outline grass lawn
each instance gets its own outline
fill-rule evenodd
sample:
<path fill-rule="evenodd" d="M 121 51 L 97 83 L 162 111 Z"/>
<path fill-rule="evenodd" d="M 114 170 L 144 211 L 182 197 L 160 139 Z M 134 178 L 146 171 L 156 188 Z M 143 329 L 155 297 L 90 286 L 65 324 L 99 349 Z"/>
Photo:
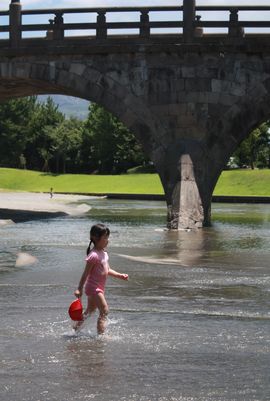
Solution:
<path fill-rule="evenodd" d="M 0 189 L 7 191 L 17 191 L 48 192 L 52 186 L 54 192 L 87 193 L 119 193 L 142 194 L 163 194 L 163 189 L 157 174 L 138 174 L 116 175 L 83 175 L 77 174 L 54 175 L 33 171 L 3 168 L 0 168 Z M 214 191 L 214 195 L 263 196 L 270 196 L 270 169 L 265 170 L 238 170 L 224 171 L 221 176 Z"/>
<path fill-rule="evenodd" d="M 76 174 L 54 175 L 34 171 L 0 168 L 0 188 L 7 190 L 48 192 L 52 186 L 54 192 L 97 193 L 115 193 L 162 194 L 163 190 L 158 175 L 154 174 L 137 174 L 115 175 L 94 175 Z"/>
<path fill-rule="evenodd" d="M 252 170 L 246 169 L 244 170 L 229 170 L 223 171 L 219 179 L 213 195 L 243 196 L 270 196 L 270 169 L 256 170 Z"/>

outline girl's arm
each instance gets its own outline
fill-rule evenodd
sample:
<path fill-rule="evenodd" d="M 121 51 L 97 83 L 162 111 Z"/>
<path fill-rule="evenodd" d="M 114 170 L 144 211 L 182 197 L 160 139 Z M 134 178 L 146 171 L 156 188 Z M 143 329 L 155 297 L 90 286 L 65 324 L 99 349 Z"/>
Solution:
<path fill-rule="evenodd" d="M 108 275 L 110 275 L 110 276 L 124 280 L 128 280 L 129 276 L 128 278 L 128 274 L 123 274 L 111 269 L 110 267 L 109 270 Z"/>
<path fill-rule="evenodd" d="M 83 287 L 87 277 L 91 271 L 93 267 L 94 266 L 86 262 L 85 268 L 80 280 L 79 285 L 77 290 L 75 290 L 74 295 L 79 298 L 83 295 L 82 294 Z"/>

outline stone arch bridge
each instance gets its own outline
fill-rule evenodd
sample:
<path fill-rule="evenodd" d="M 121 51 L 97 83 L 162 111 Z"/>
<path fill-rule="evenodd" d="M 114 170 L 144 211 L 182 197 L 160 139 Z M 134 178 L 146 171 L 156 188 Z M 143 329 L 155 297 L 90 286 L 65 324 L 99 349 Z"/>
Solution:
<path fill-rule="evenodd" d="M 232 153 L 243 139 L 257 126 L 270 117 L 270 34 L 248 34 L 244 31 L 250 27 L 270 27 L 270 21 L 242 21 L 239 17 L 242 11 L 270 12 L 270 7 L 209 7 L 196 7 L 195 0 L 185 0 L 180 7 L 167 7 L 110 9 L 23 10 L 19 1 L 12 0 L 8 11 L 0 11 L 0 16 L 9 18 L 6 26 L 0 26 L 0 32 L 6 32 L 9 38 L 0 40 L 0 100 L 36 94 L 61 94 L 79 97 L 98 103 L 118 117 L 136 136 L 155 165 L 163 185 L 168 209 L 168 227 L 173 229 L 201 227 L 210 224 L 212 194 L 219 176 Z M 107 22 L 106 15 L 115 13 L 136 12 L 140 19 L 135 22 Z M 228 14 L 228 21 L 202 21 L 197 13 L 222 10 Z M 87 23 L 66 23 L 64 17 L 72 13 L 73 17 L 83 12 L 96 15 L 96 21 Z M 54 18 L 43 24 L 30 25 L 23 22 L 26 17 L 39 15 L 47 16 L 52 14 Z M 162 11 L 172 12 L 175 20 L 151 22 L 151 15 Z M 94 35 L 79 37 L 67 36 L 66 32 L 73 29 L 91 29 L 95 31 Z M 109 35 L 110 29 L 137 29 L 137 34 Z M 179 29 L 179 33 L 152 34 L 153 29 L 161 27 Z M 28 31 L 45 32 L 43 37 L 25 38 L 23 34 Z M 204 32 L 209 28 L 222 27 L 227 32 L 220 34 L 209 34 Z"/>

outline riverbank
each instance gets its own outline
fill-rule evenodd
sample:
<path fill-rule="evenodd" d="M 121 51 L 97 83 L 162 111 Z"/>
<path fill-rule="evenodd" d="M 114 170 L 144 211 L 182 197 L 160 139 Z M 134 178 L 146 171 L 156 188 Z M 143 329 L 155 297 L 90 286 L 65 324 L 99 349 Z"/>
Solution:
<path fill-rule="evenodd" d="M 1 220 L 9 220 L 15 222 L 20 222 L 30 220 L 57 217 L 67 215 L 79 215 L 85 213 L 90 210 L 90 206 L 82 202 L 90 197 L 88 196 L 69 194 L 56 194 L 51 198 L 48 193 L 6 192 L 1 192 L 0 200 L 0 224 L 2 225 L 5 223 Z M 81 204 L 77 204 L 78 200 Z"/>
<path fill-rule="evenodd" d="M 89 210 L 89 205 L 84 204 L 84 200 L 93 197 L 102 196 L 112 199 L 141 200 L 156 200 L 165 201 L 164 193 L 159 178 L 157 174 L 132 174 L 107 176 L 89 175 L 54 175 L 32 171 L 0 168 L 0 214 L 1 226 L 8 221 L 17 222 L 38 219 L 57 217 L 63 215 L 83 214 Z M 228 203 L 270 203 L 270 170 L 238 170 L 223 172 L 214 191 L 213 202 Z M 50 187 L 54 192 L 53 198 L 50 197 Z"/>
<path fill-rule="evenodd" d="M 110 199 L 121 200 L 143 200 L 147 201 L 152 200 L 165 202 L 165 195 L 147 194 L 97 194 L 92 193 L 78 194 L 54 194 L 51 199 L 50 193 L 5 192 L 1 192 L 0 201 L 0 227 L 8 224 L 21 222 L 38 219 L 43 219 L 71 215 L 81 215 L 89 211 L 92 208 L 84 202 L 92 198 L 103 197 Z M 249 197 L 213 196 L 213 202 L 228 203 L 261 203 L 270 204 L 270 197 Z"/>

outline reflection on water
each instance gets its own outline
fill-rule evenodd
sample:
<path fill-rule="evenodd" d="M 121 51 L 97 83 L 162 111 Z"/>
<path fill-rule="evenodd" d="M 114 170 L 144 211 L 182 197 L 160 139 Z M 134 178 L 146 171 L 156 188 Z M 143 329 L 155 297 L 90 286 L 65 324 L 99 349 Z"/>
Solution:
<path fill-rule="evenodd" d="M 163 202 L 142 202 L 90 199 L 91 209 L 87 215 L 23 223 L 2 227 L 0 231 L 0 302 L 1 314 L 0 337 L 0 380 L 2 401 L 88 400 L 113 401 L 183 400 L 192 401 L 265 400 L 269 398 L 270 290 L 269 258 L 270 248 L 270 205 L 213 205 L 213 227 L 194 232 L 172 232 L 164 230 L 166 211 Z M 125 282 L 109 279 L 107 289 L 110 311 L 107 334 L 101 337 L 96 335 L 96 316 L 89 320 L 80 334 L 74 336 L 67 313 L 67 309 L 82 271 L 90 226 L 98 220 L 110 226 L 112 232 L 109 247 L 111 266 L 130 275 L 130 282 Z M 37 264 L 15 267 L 16 255 L 20 252 L 29 254 L 39 259 Z"/>

